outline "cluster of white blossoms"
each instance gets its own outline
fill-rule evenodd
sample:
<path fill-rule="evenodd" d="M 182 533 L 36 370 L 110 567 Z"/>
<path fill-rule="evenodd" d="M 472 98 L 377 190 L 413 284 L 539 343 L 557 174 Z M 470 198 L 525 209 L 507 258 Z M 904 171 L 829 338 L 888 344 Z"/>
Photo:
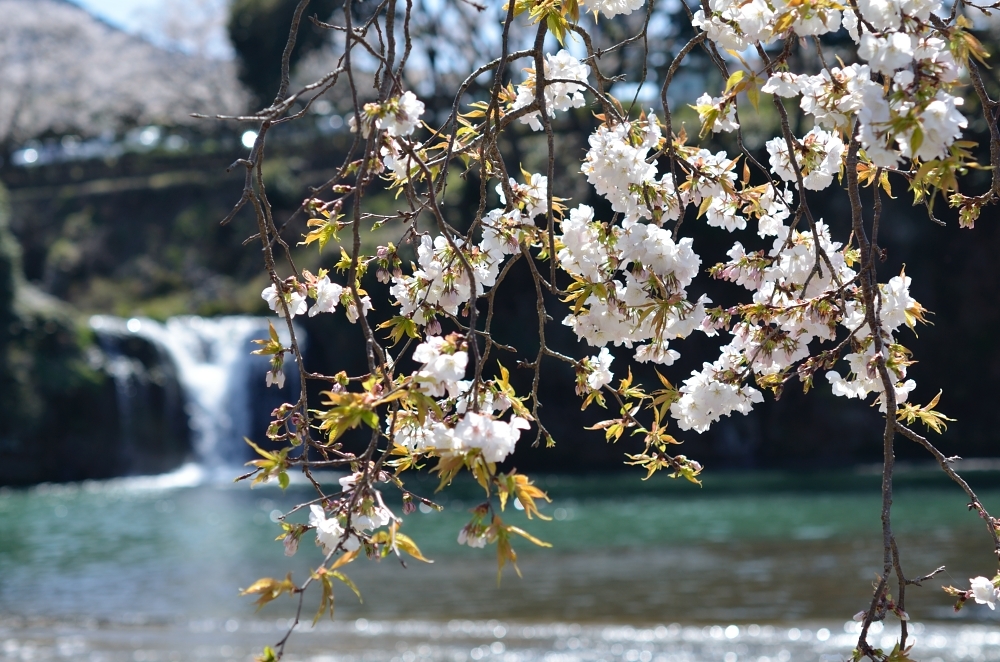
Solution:
<path fill-rule="evenodd" d="M 442 234 L 432 238 L 428 235 L 422 235 L 417 251 L 419 267 L 409 275 L 400 274 L 392 277 L 390 292 L 400 309 L 398 314 L 413 319 L 418 325 L 425 325 L 441 313 L 456 315 L 461 305 L 473 298 L 469 271 L 471 267 L 475 283 L 475 297 L 479 297 L 494 285 L 505 257 L 517 251 L 519 228 L 534 217 L 547 212 L 547 178 L 536 173 L 526 175 L 527 182 L 519 185 L 512 177 L 509 183 L 514 199 L 508 202 L 502 187 L 498 185 L 497 190 L 505 204 L 514 208 L 509 211 L 492 210 L 483 221 L 483 238 L 479 244 L 469 244 L 460 237 L 454 237 L 451 242 Z"/>
<path fill-rule="evenodd" d="M 774 73 L 761 91 L 787 97 L 802 95 L 801 106 L 823 128 L 848 132 L 855 116 L 860 122 L 860 138 L 868 157 L 879 167 L 895 167 L 902 158 L 926 160 L 945 158 L 967 123 L 958 108 L 964 100 L 950 92 L 961 73 L 949 44 L 942 33 L 930 25 L 929 17 L 942 6 L 940 0 L 861 0 L 856 8 L 843 11 L 843 24 L 858 46 L 858 57 L 868 63 L 826 68 L 815 75 L 798 75 L 785 71 Z M 835 31 L 842 25 L 839 5 L 823 0 L 806 3 L 787 3 L 780 0 L 710 0 L 708 16 L 699 8 L 693 20 L 718 47 L 742 51 L 755 42 L 766 44 L 793 31 L 799 37 Z M 712 131 L 737 129 L 734 106 L 724 97 L 714 98 L 706 94 L 697 101 L 703 121 L 707 108 L 717 109 Z M 872 80 L 872 72 L 886 77 L 886 87 Z M 865 25 L 859 30 L 859 17 Z"/>
<path fill-rule="evenodd" d="M 600 350 L 598 355 L 590 357 L 583 361 L 588 373 L 586 379 L 587 386 L 591 391 L 596 391 L 611 383 L 613 376 L 610 366 L 614 358 L 606 346 Z"/>
<path fill-rule="evenodd" d="M 422 425 L 414 417 L 398 416 L 394 429 L 394 440 L 396 444 L 415 452 L 433 452 L 443 456 L 479 451 L 486 462 L 497 463 L 503 461 L 513 452 L 522 431 L 531 427 L 526 419 L 512 415 L 509 422 L 498 419 L 493 413 L 467 411 L 459 417 L 454 425 L 428 418 Z"/>
<path fill-rule="evenodd" d="M 625 215 L 620 225 L 597 222 L 590 206 L 578 205 L 560 223 L 558 263 L 576 282 L 577 303 L 564 322 L 592 346 L 622 345 L 635 348 L 634 360 L 671 364 L 680 356 L 668 343 L 699 329 L 711 336 L 730 324 L 706 313 L 707 297 L 690 302 L 685 292 L 702 264 L 689 239 L 674 240 L 670 232 L 641 219 L 670 220 L 692 203 L 703 206 L 706 224 L 732 231 L 746 228 L 748 213 L 756 218 L 760 237 L 774 237 L 770 250 L 750 253 L 737 241 L 716 275 L 752 290 L 752 304 L 761 308 L 763 318 L 736 323 L 717 360 L 692 373 L 679 389 L 680 397 L 670 408 L 681 429 L 703 432 L 722 416 L 748 412 L 763 396 L 745 381 L 782 375 L 809 356 L 811 342 L 833 340 L 838 324 L 850 326 L 859 295 L 853 283 L 857 273 L 848 266 L 842 246 L 831 239 L 828 225 L 818 220 L 815 228 L 800 232 L 785 225 L 791 215 L 792 192 L 770 184 L 738 190 L 732 160 L 724 152 L 683 148 L 685 181 L 677 186 L 669 174 L 658 180 L 657 164 L 648 155 L 663 142 L 654 116 L 636 122 L 601 125 L 592 136 L 582 171 L 615 211 Z M 840 171 L 846 146 L 837 134 L 862 107 L 864 89 L 870 84 L 868 67 L 853 65 L 810 77 L 778 72 L 768 82 L 764 90 L 784 96 L 802 95 L 803 110 L 816 118 L 817 126 L 794 144 L 794 166 L 784 137 L 767 142 L 772 170 L 794 190 L 798 183 L 797 166 L 805 190 L 826 189 Z M 915 302 L 899 292 L 896 280 L 882 288 L 887 339 Z M 699 99 L 698 112 L 716 111 L 714 130 L 735 129 L 735 118 L 724 97 Z M 610 382 L 609 362 L 598 356 L 584 360 L 587 387 L 592 390 Z M 855 378 L 845 390 L 843 381 L 832 384 L 837 395 L 882 393 L 877 380 Z M 914 383 L 905 379 L 905 364 L 889 361 L 900 382 L 896 386 L 897 402 L 904 402 Z"/>
<path fill-rule="evenodd" d="M 662 136 L 659 126 L 654 120 L 641 120 L 634 122 L 625 122 L 609 126 L 603 123 L 589 139 L 590 146 L 581 170 L 599 194 L 610 202 L 614 211 L 625 214 L 628 221 L 652 217 L 654 208 L 666 219 L 678 219 L 682 208 L 675 190 L 672 175 L 666 172 L 658 181 L 656 164 L 646 161 L 649 151 L 659 146 Z"/>
<path fill-rule="evenodd" d="M 297 282 L 293 283 L 286 281 L 279 292 L 274 284 L 262 291 L 261 296 L 279 317 L 284 317 L 286 307 L 290 318 L 307 313 L 311 317 L 319 313 L 334 313 L 339 304 L 343 304 L 346 316 L 352 324 L 358 320 L 357 308 L 351 290 L 331 281 L 325 274 L 322 278 L 315 279 L 309 287 Z M 371 296 L 365 295 L 361 297 L 363 315 L 372 310 Z M 307 296 L 315 299 L 315 303 L 311 308 L 308 304 Z"/>
<path fill-rule="evenodd" d="M 723 358 L 705 370 L 717 375 L 749 368 L 755 375 L 775 375 L 809 356 L 808 346 L 814 340 L 833 340 L 838 324 L 859 339 L 867 335 L 864 311 L 854 281 L 856 272 L 848 266 L 840 244 L 832 241 L 825 223 L 817 222 L 815 236 L 819 237 L 819 248 L 826 257 L 823 273 L 816 269 L 817 250 L 813 232 L 790 231 L 787 227 L 777 237 L 770 252 L 748 255 L 739 243 L 729 254 L 731 260 L 716 275 L 755 291 L 752 302 L 769 308 L 772 326 L 736 325 L 730 345 L 723 348 Z M 923 309 L 909 294 L 910 278 L 898 276 L 880 286 L 882 333 L 885 347 L 883 354 L 890 372 L 896 379 L 894 390 L 897 403 L 905 403 L 916 382 L 906 379 L 906 361 L 895 361 L 891 355 L 894 332 L 904 324 L 910 326 Z M 879 394 L 877 401 L 884 412 L 883 385 L 876 368 L 874 343 L 869 342 L 865 350 L 844 356 L 850 367 L 850 379 L 845 379 L 834 369 L 825 374 L 836 396 L 864 398 L 871 393 Z M 685 410 L 686 419 L 680 424 L 703 430 L 712 420 L 710 416 L 693 417 Z M 705 384 L 704 372 L 699 376 L 699 384 Z"/>
<path fill-rule="evenodd" d="M 711 127 L 713 133 L 734 131 L 739 128 L 739 124 L 736 120 L 736 105 L 730 97 L 713 97 L 706 93 L 697 99 L 695 107 L 699 114 L 699 119 L 703 122 L 707 121 L 708 111 L 715 110 L 716 116 Z"/>
<path fill-rule="evenodd" d="M 537 216 L 546 214 L 548 205 L 547 197 L 548 187 L 548 181 L 546 176 L 535 173 L 529 175 L 525 184 L 518 184 L 514 178 L 509 178 L 509 185 L 514 198 L 509 205 L 520 211 L 529 220 Z M 502 185 L 498 183 L 496 190 L 500 197 L 501 203 L 507 206 L 508 202 Z"/>
<path fill-rule="evenodd" d="M 582 63 L 565 50 L 560 50 L 556 55 L 546 54 L 544 61 L 544 76 L 547 81 L 564 81 L 547 84 L 543 92 L 546 113 L 551 120 L 556 112 L 582 107 L 585 103 L 584 86 L 567 81 L 586 81 L 590 73 L 590 67 Z M 510 110 L 518 110 L 534 103 L 536 95 L 536 76 L 533 70 L 528 69 L 528 78 L 516 88 L 517 95 Z M 534 111 L 520 117 L 520 121 L 536 131 L 543 130 L 540 111 Z"/>
<path fill-rule="evenodd" d="M 597 222 L 592 207 L 581 205 L 570 211 L 569 218 L 562 221 L 557 239 L 561 247 L 557 254 L 561 268 L 575 278 L 586 294 L 577 309 L 565 318 L 564 324 L 571 327 L 578 336 L 597 348 L 612 343 L 632 348 L 634 344 L 652 341 L 636 348 L 635 359 L 670 365 L 679 354 L 667 346 L 671 338 L 686 337 L 700 325 L 705 315 L 704 306 L 710 301 L 704 297 L 693 303 L 686 299 L 686 289 L 697 273 L 701 260 L 692 249 L 692 240 L 687 237 L 675 243 L 669 231 L 651 224 L 635 222 L 623 227 Z"/>
<path fill-rule="evenodd" d="M 858 55 L 869 63 L 871 69 L 887 77 L 888 94 L 884 93 L 881 85 L 870 83 L 865 86 L 863 106 L 858 111 L 861 141 L 869 157 L 877 166 L 895 167 L 901 158 L 928 160 L 946 157 L 952 144 L 958 139 L 968 122 L 958 109 L 964 99 L 950 93 L 961 73 L 948 42 L 935 34 L 925 22 L 941 5 L 940 0 L 884 0 L 874 1 L 866 0 L 858 4 L 861 17 L 879 32 L 867 30 L 860 34 L 855 16 L 847 26 L 852 38 L 859 44 Z"/>
<path fill-rule="evenodd" d="M 823 190 L 833 182 L 833 177 L 839 172 L 845 145 L 836 135 L 818 128 L 813 128 L 794 146 L 795 162 L 803 179 L 803 186 L 809 190 Z M 796 182 L 797 176 L 789 154 L 788 143 L 784 137 L 777 137 L 766 142 L 767 151 L 770 155 L 771 170 L 785 181 Z"/>
<path fill-rule="evenodd" d="M 782 224 L 775 228 L 788 213 L 780 193 L 771 187 L 761 198 L 764 216 L 771 227 L 762 228 L 761 236 L 776 235 L 771 251 L 748 254 L 738 241 L 729 252 L 730 261 L 717 271 L 716 277 L 731 281 L 753 292 L 753 303 L 771 312 L 768 324 L 738 323 L 731 329 L 732 340 L 722 348 L 719 359 L 712 363 L 706 363 L 681 385 L 681 398 L 671 405 L 671 411 L 681 429 L 704 432 L 721 417 L 736 412 L 746 414 L 763 397 L 758 390 L 742 384 L 745 377 L 777 375 L 809 355 L 808 345 L 815 339 L 832 339 L 836 323 L 825 307 L 818 305 L 842 284 L 850 281 L 855 274 L 846 264 L 839 245 L 831 240 L 827 226 L 820 221 L 816 225 L 819 248 L 828 255 L 834 271 L 826 269 L 822 275 L 814 272 L 817 251 L 813 232 L 798 232 Z M 711 318 L 706 318 L 702 329 L 713 335 L 716 330 Z M 806 292 L 813 293 L 813 297 L 807 299 Z"/>
<path fill-rule="evenodd" d="M 913 326 L 913 318 L 923 312 L 917 301 L 909 295 L 910 278 L 902 275 L 893 278 L 886 284 L 879 284 L 881 304 L 880 312 L 882 328 L 880 334 L 889 341 L 883 348 L 883 356 L 891 376 L 896 378 L 893 388 L 897 404 L 905 402 L 917 383 L 911 379 L 906 379 L 908 361 L 894 361 L 891 352 L 894 331 L 904 325 Z M 869 343 L 864 351 L 849 354 L 844 357 L 851 368 L 847 379 L 833 369 L 825 374 L 835 394 L 843 397 L 864 399 L 871 393 L 879 393 L 877 400 L 882 412 L 886 411 L 883 382 L 877 368 L 874 343 Z M 852 332 L 858 331 L 863 336 L 868 328 L 863 307 L 859 301 L 847 302 L 847 309 L 840 323 Z"/>
<path fill-rule="evenodd" d="M 645 0 L 582 0 L 582 4 L 591 11 L 599 12 L 607 18 L 612 18 L 618 15 L 623 14 L 627 15 L 640 8 L 645 4 Z"/>
<path fill-rule="evenodd" d="M 442 455 L 479 451 L 487 462 L 500 462 L 513 451 L 522 431 L 530 427 L 526 419 L 513 415 L 508 422 L 498 419 L 510 406 L 509 400 L 488 387 L 481 387 L 476 394 L 472 381 L 464 379 L 468 361 L 468 354 L 457 334 L 444 337 L 430 335 L 414 349 L 413 359 L 422 365 L 412 376 L 414 386 L 436 400 L 440 415 L 431 411 L 421 420 L 418 416 L 400 411 L 391 421 L 387 432 L 397 444 L 412 451 L 423 452 L 435 452 Z"/>
<path fill-rule="evenodd" d="M 411 135 L 419 124 L 425 109 L 424 103 L 418 99 L 412 91 L 406 91 L 400 96 L 389 100 L 382 104 L 370 103 L 366 104 L 362 110 L 360 123 L 362 135 L 367 137 L 373 129 L 377 131 L 384 130 L 389 137 L 401 137 Z M 359 123 L 356 117 L 352 116 L 349 120 L 349 127 L 352 132 L 357 132 Z"/>
<path fill-rule="evenodd" d="M 332 553 L 340 546 L 346 553 L 359 549 L 365 531 L 373 530 L 388 525 L 396 516 L 385 506 L 380 491 L 372 489 L 356 500 L 355 508 L 350 517 L 350 531 L 346 526 L 348 519 L 344 514 L 328 518 L 323 505 L 315 504 L 310 505 L 309 525 L 315 528 L 317 545 L 321 546 L 326 554 Z M 349 497 L 360 474 L 356 473 L 339 479 L 344 493 Z M 286 547 L 287 552 L 294 553 L 295 545 Z M 295 539 L 289 535 L 285 541 Z"/>
<path fill-rule="evenodd" d="M 831 130 L 848 131 L 853 117 L 864 105 L 864 91 L 874 88 L 880 91 L 882 87 L 871 81 L 870 68 L 866 65 L 854 64 L 842 67 L 825 68 L 817 75 L 798 75 L 788 71 L 775 72 L 762 87 L 760 91 L 791 99 L 801 94 L 800 106 L 803 111 L 814 118 L 818 126 Z"/>
<path fill-rule="evenodd" d="M 740 352 L 730 347 L 725 347 L 719 359 L 712 364 L 704 363 L 702 371 L 692 372 L 692 376 L 685 381 L 680 389 L 681 397 L 671 405 L 670 410 L 681 430 L 693 430 L 700 433 L 708 430 L 713 423 L 735 411 L 745 414 L 751 410 L 754 403 L 763 402 L 762 394 L 756 389 L 723 381 L 717 378 L 717 374 L 734 370 L 738 365 Z"/>
<path fill-rule="evenodd" d="M 453 240 L 461 253 L 456 252 L 445 236 L 439 235 L 434 238 L 424 234 L 417 249 L 419 268 L 409 275 L 393 276 L 390 292 L 399 306 L 401 315 L 412 318 L 417 324 L 424 325 L 441 312 L 451 315 L 458 314 L 459 306 L 471 299 L 472 288 L 467 265 L 472 268 L 475 284 L 475 293 L 477 297 L 494 284 L 504 255 L 498 251 L 490 252 L 483 250 L 463 250 L 465 243 L 460 237 Z"/>
<path fill-rule="evenodd" d="M 841 24 L 841 12 L 837 3 L 819 1 L 812 3 L 786 2 L 782 0 L 752 0 L 746 3 L 735 0 L 709 0 L 709 15 L 702 8 L 693 14 L 692 24 L 704 30 L 708 37 L 721 48 L 742 51 L 755 42 L 767 43 L 792 31 L 799 36 L 813 36 L 837 31 Z"/>
<path fill-rule="evenodd" d="M 422 364 L 422 368 L 414 374 L 414 378 L 426 393 L 434 397 L 442 397 L 447 389 L 453 392 L 458 391 L 458 382 L 464 378 L 468 362 L 468 353 L 459 348 L 454 338 L 447 338 L 439 336 L 427 336 L 425 341 L 417 346 L 412 356 L 413 360 Z"/>

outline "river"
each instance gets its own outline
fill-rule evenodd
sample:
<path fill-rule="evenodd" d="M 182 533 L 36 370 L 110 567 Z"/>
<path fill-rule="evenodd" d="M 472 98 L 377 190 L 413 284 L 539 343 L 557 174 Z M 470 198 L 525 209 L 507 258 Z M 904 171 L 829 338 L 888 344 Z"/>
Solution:
<path fill-rule="evenodd" d="M 667 480 L 642 483 L 635 474 L 598 478 L 551 476 L 538 479 L 554 498 L 544 510 L 553 521 L 530 521 L 511 511 L 510 518 L 553 545 L 550 550 L 517 544 L 522 579 L 509 570 L 497 586 L 495 554 L 456 545 L 456 536 L 480 496 L 473 485 L 459 484 L 440 499 L 445 511 L 411 514 L 402 527 L 436 563 L 358 560 L 345 569 L 363 593 L 363 604 L 345 587 L 338 587 L 336 620 L 301 625 L 288 644 L 287 659 L 317 662 L 466 662 L 470 661 L 775 662 L 845 659 L 853 648 L 858 625 L 850 617 L 864 607 L 881 560 L 877 475 L 842 474 L 708 474 L 704 489 Z M 281 636 L 295 610 L 291 600 L 280 599 L 259 611 L 237 591 L 262 576 L 303 578 L 321 554 L 308 533 L 295 558 L 285 558 L 273 518 L 310 494 L 306 486 L 255 489 L 207 480 L 195 465 L 164 476 L 0 491 L 0 660 L 65 660 L 153 662 L 183 660 L 247 660 Z M 967 511 L 963 494 L 938 480 L 902 481 L 893 506 L 905 571 L 916 577 L 944 564 L 948 570 L 906 596 L 916 638 L 915 660 L 1000 660 L 1000 633 L 994 611 L 971 604 L 956 616 L 940 585 L 967 586 L 969 577 L 994 573 L 991 543 L 981 521 Z M 870 635 L 872 643 L 890 648 L 899 629 L 892 617 Z M 1000 488 L 980 491 L 986 506 L 1000 510 Z M 981 472 L 973 481 L 998 487 L 996 472 Z"/>

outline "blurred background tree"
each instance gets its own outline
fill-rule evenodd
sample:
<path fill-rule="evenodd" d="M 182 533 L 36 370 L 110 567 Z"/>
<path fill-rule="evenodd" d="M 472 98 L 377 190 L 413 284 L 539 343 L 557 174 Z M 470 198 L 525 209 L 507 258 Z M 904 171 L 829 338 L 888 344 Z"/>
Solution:
<path fill-rule="evenodd" d="M 239 60 L 239 79 L 253 95 L 253 104 L 255 108 L 265 107 L 272 102 L 279 88 L 281 72 L 282 55 L 298 0 L 232 0 L 228 12 L 227 33 Z M 303 57 L 323 46 L 329 38 L 329 31 L 316 27 L 306 16 L 314 16 L 323 22 L 328 21 L 334 11 L 342 6 L 342 0 L 313 0 L 309 4 L 298 33 L 298 37 L 290 58 L 290 65 L 293 70 Z"/>

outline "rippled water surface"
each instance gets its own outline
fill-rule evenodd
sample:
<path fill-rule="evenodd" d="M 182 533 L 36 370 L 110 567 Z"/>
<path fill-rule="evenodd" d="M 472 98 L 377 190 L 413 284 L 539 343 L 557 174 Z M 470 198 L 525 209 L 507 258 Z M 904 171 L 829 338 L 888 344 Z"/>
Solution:
<path fill-rule="evenodd" d="M 403 528 L 436 564 L 358 561 L 346 569 L 364 595 L 363 605 L 346 589 L 337 594 L 337 622 L 322 621 L 291 638 L 289 659 L 417 662 L 622 660 L 632 662 L 843 659 L 857 639 L 849 617 L 864 607 L 881 560 L 877 481 L 865 480 L 847 490 L 835 477 L 717 479 L 737 485 L 732 490 L 643 483 L 634 478 L 576 479 L 551 477 L 542 480 L 555 499 L 545 510 L 552 522 L 527 521 L 514 512 L 508 517 L 554 545 L 550 550 L 517 545 L 523 579 L 508 571 L 498 588 L 493 551 L 457 547 L 455 538 L 479 497 L 471 486 L 459 485 L 443 503 L 444 511 L 410 515 Z M 280 637 L 295 609 L 291 601 L 280 600 L 259 611 L 237 591 L 263 575 L 303 577 L 321 556 L 308 533 L 296 557 L 285 558 L 272 518 L 309 494 L 306 488 L 248 490 L 241 486 L 203 484 L 182 472 L 172 477 L 0 491 L 0 660 L 56 659 L 117 660 L 245 659 Z M 946 564 L 947 572 L 908 593 L 907 607 L 916 629 L 918 660 L 1000 660 L 1000 630 L 988 609 L 969 607 L 956 617 L 940 585 L 967 585 L 969 577 L 996 571 L 990 541 L 981 521 L 966 511 L 963 494 L 942 484 L 918 482 L 898 490 L 893 510 L 906 573 L 916 576 Z M 980 495 L 988 506 L 1000 511 L 1000 490 L 994 474 L 982 474 Z M 890 646 L 899 624 L 887 621 L 886 630 L 871 634 L 872 644 Z"/>

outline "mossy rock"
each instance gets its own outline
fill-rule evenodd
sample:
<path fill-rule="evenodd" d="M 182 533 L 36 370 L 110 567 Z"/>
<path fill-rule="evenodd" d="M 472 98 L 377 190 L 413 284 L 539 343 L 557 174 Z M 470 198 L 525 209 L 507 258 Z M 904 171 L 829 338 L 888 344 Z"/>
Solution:
<path fill-rule="evenodd" d="M 102 368 L 101 352 L 91 331 L 70 306 L 27 283 L 22 275 L 20 246 L 10 231 L 5 189 L 0 184 L 0 385 L 0 485 L 103 478 L 128 473 L 144 473 L 168 470 L 184 460 L 189 450 L 186 434 L 178 434 L 162 410 L 149 418 L 148 443 L 139 451 L 123 448 L 114 380 Z"/>

